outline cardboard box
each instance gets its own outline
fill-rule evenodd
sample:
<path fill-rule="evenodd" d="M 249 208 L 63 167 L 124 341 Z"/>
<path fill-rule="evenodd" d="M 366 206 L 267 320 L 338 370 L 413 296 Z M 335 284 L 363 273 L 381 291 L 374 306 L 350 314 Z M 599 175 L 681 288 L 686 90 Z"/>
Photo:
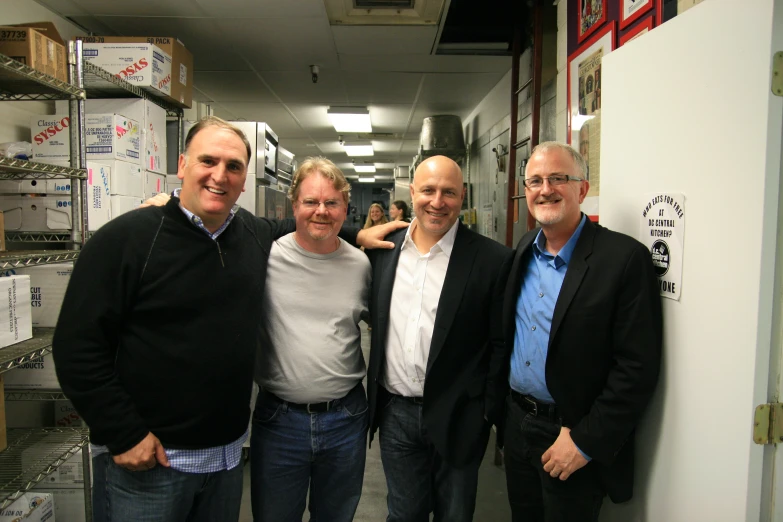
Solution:
<path fill-rule="evenodd" d="M 72 215 L 70 197 L 44 196 L 0 196 L 0 209 L 4 214 L 5 231 L 39 232 L 71 230 L 71 220 Z"/>
<path fill-rule="evenodd" d="M 66 487 L 83 486 L 84 482 L 84 471 L 82 457 L 82 450 L 80 450 L 62 464 L 53 472 L 42 479 L 37 488 L 44 489 Z M 45 440 L 41 443 L 32 445 L 21 452 L 21 464 L 23 469 L 33 468 L 35 464 L 41 457 L 42 452 L 46 451 Z"/>
<path fill-rule="evenodd" d="M 31 117 L 30 123 L 32 148 L 34 161 L 43 163 L 64 162 L 70 162 L 70 118 L 68 114 L 68 102 L 64 101 L 62 106 L 57 105 L 58 115 L 35 115 Z"/>
<path fill-rule="evenodd" d="M 7 448 L 7 435 L 6 416 L 5 411 L 4 388 L 4 383 L 3 376 L 4 375 L 0 374 L 0 452 Z"/>
<path fill-rule="evenodd" d="M 34 390 L 60 390 L 60 385 L 57 379 L 53 360 L 51 354 L 33 359 L 4 374 L 6 388 Z M 5 278 L 0 278 L 1 282 Z"/>
<path fill-rule="evenodd" d="M 171 56 L 171 92 L 168 98 L 174 103 L 189 109 L 192 105 L 193 75 L 194 71 L 192 55 L 178 39 L 171 37 L 148 37 L 142 36 L 138 37 L 126 36 L 85 36 L 76 38 L 86 43 L 147 43 L 155 45 Z"/>
<path fill-rule="evenodd" d="M 178 178 L 176 174 L 170 174 L 166 176 L 167 178 L 167 191 L 170 195 L 175 189 L 181 189 L 182 181 Z"/>
<path fill-rule="evenodd" d="M 160 174 L 152 172 L 144 172 L 144 192 L 143 197 L 145 200 L 154 196 L 162 192 L 167 192 L 166 181 L 167 176 L 164 174 Z"/>
<path fill-rule="evenodd" d="M 110 200 L 111 218 L 119 217 L 118 216 L 136 209 L 143 201 L 143 199 L 139 197 L 133 197 L 121 195 L 111 195 Z"/>
<path fill-rule="evenodd" d="M 40 484 L 34 487 L 32 491 L 38 491 L 52 495 L 54 502 L 54 514 L 57 521 L 72 522 L 85 522 L 86 518 L 85 511 L 84 491 L 83 487 L 71 487 L 67 488 L 61 487 L 55 488 Z"/>
<path fill-rule="evenodd" d="M 30 298 L 32 327 L 55 327 L 57 322 L 67 286 L 73 270 L 73 263 L 61 263 L 56 264 L 16 268 L 0 274 L 0 276 L 19 275 L 25 275 L 30 277 Z"/>
<path fill-rule="evenodd" d="M 116 195 L 131 196 L 141 198 L 144 193 L 144 182 L 143 171 L 139 165 L 121 161 L 88 161 L 88 168 L 91 166 L 95 168 L 101 167 L 109 167 L 107 172 L 109 183 L 109 195 Z"/>
<path fill-rule="evenodd" d="M 141 139 L 140 149 L 144 154 L 141 160 L 142 168 L 154 172 L 164 174 L 166 169 L 167 151 L 166 120 L 166 111 L 154 103 L 140 99 L 91 99 L 86 101 L 85 106 L 86 114 L 118 114 L 139 122 Z M 68 101 L 56 101 L 56 110 L 58 114 L 68 113 Z"/>
<path fill-rule="evenodd" d="M 141 161 L 141 131 L 138 121 L 116 114 L 94 114 L 88 113 L 85 118 L 86 124 L 86 139 L 85 147 L 88 160 L 120 160 L 139 165 Z"/>
<path fill-rule="evenodd" d="M 0 511 L 0 522 L 55 522 L 54 507 L 54 503 L 52 494 L 44 492 L 29 492 L 23 494 L 11 505 Z"/>
<path fill-rule="evenodd" d="M 45 31 L 26 26 L 0 26 L 0 53 L 4 54 L 37 70 L 62 81 L 67 82 L 66 50 L 64 46 L 46 35 Z"/>
<path fill-rule="evenodd" d="M 110 189 L 111 167 L 99 163 L 89 162 L 87 165 L 87 225 L 89 231 L 93 232 L 97 230 L 111 219 L 110 204 Z"/>
<path fill-rule="evenodd" d="M 155 45 L 147 43 L 98 43 L 84 42 L 82 53 L 84 59 L 130 83 L 150 91 L 156 94 L 171 98 L 172 62 L 171 55 Z"/>
<path fill-rule="evenodd" d="M 32 326 L 30 300 L 30 277 L 26 275 L 10 275 L 6 277 L 0 277 L 0 348 L 7 346 L 32 338 Z M 7 379 L 6 384 L 11 383 Z"/>
<path fill-rule="evenodd" d="M 31 180 L 0 180 L 0 193 L 5 194 L 70 194 L 71 190 L 71 179 L 53 180 L 39 180 L 33 179 Z"/>
<path fill-rule="evenodd" d="M 58 427 L 86 427 L 85 423 L 73 406 L 71 402 L 67 400 L 55 400 L 54 403 L 54 408 L 55 412 L 54 417 L 54 425 Z"/>

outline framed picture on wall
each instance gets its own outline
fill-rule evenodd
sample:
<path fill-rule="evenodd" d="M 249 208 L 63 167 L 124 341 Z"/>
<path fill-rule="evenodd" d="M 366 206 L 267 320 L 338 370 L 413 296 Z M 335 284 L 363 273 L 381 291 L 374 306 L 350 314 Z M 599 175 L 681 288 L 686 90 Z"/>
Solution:
<path fill-rule="evenodd" d="M 654 28 L 654 18 L 652 12 L 651 14 L 638 23 L 638 24 L 619 37 L 619 46 L 622 46 L 626 43 L 645 34 Z"/>
<path fill-rule="evenodd" d="M 616 35 L 616 22 L 612 21 L 594 35 L 568 57 L 567 72 L 567 103 L 568 107 L 567 128 L 567 141 L 582 154 L 588 165 L 587 176 L 591 186 L 587 196 L 598 196 L 600 189 L 600 139 L 601 87 L 602 58 L 615 49 Z"/>
<path fill-rule="evenodd" d="M 580 43 L 596 31 L 607 20 L 607 0 L 578 0 L 578 17 L 577 40 Z"/>
<path fill-rule="evenodd" d="M 643 14 L 652 9 L 654 0 L 618 0 L 620 8 L 619 11 L 619 27 L 621 30 L 626 28 L 636 20 L 640 18 Z"/>

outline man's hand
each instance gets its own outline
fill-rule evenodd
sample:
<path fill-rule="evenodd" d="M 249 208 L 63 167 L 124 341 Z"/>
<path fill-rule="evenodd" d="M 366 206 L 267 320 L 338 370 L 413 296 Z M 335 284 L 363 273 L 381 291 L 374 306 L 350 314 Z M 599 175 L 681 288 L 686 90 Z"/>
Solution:
<path fill-rule="evenodd" d="M 138 208 L 142 208 L 152 206 L 165 206 L 168 202 L 170 200 L 170 196 L 167 194 L 162 192 L 144 201 Z"/>
<path fill-rule="evenodd" d="M 374 249 L 378 248 L 385 249 L 393 249 L 395 245 L 393 242 L 382 240 L 387 235 L 395 230 L 409 226 L 409 223 L 402 221 L 392 221 L 383 225 L 379 225 L 366 229 L 360 230 L 356 237 L 357 245 L 369 249 Z"/>
<path fill-rule="evenodd" d="M 147 471 L 159 464 L 165 467 L 170 467 L 165 451 L 159 440 L 150 431 L 144 439 L 131 449 L 119 455 L 113 456 L 113 459 L 116 464 L 131 471 Z"/>
<path fill-rule="evenodd" d="M 541 460 L 544 465 L 543 469 L 553 477 L 564 481 L 577 470 L 585 466 L 588 462 L 582 455 L 579 450 L 570 437 L 570 428 L 561 427 L 560 434 L 555 442 L 542 456 Z"/>

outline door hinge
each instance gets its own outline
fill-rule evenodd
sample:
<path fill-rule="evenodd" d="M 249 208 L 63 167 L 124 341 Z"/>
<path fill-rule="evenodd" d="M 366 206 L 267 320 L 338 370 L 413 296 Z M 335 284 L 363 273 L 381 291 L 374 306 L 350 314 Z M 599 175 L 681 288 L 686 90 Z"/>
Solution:
<path fill-rule="evenodd" d="M 770 444 L 774 444 L 783 442 L 783 403 L 769 403 L 767 404 L 762 404 L 756 407 L 754 416 L 753 435 L 754 442 L 761 445 Z"/>
<path fill-rule="evenodd" d="M 777 96 L 783 96 L 783 52 L 779 51 L 773 55 L 772 78 L 772 82 L 771 89 L 773 94 Z"/>

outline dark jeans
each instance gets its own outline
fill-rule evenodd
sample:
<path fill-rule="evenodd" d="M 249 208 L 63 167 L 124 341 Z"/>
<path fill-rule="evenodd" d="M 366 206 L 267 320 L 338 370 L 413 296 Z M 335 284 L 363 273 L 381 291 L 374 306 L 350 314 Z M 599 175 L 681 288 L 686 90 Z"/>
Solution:
<path fill-rule="evenodd" d="M 423 406 L 401 398 L 383 393 L 379 398 L 387 403 L 380 413 L 379 434 L 382 461 L 388 488 L 387 504 L 389 513 L 386 522 L 428 522 L 430 512 L 434 513 L 434 522 L 467 522 L 472 520 L 475 507 L 479 468 L 487 440 L 485 439 L 474 463 L 460 469 L 452 467 L 438 454 L 429 438 L 423 419 Z"/>
<path fill-rule="evenodd" d="M 597 522 L 604 495 L 599 480 L 590 463 L 578 470 L 565 481 L 553 478 L 543 470 L 542 455 L 555 441 L 559 435 L 561 425 L 544 417 L 536 417 L 524 411 L 509 397 L 506 421 L 504 462 L 506 471 L 507 487 L 513 522 Z"/>
<path fill-rule="evenodd" d="M 350 522 L 353 518 L 361 495 L 366 455 L 366 441 L 368 421 L 366 394 L 360 383 L 342 399 L 337 400 L 330 411 L 310 414 L 305 411 L 294 409 L 268 393 L 260 392 L 254 409 L 251 437 L 251 479 L 252 509 L 255 522 L 301 522 L 305 510 L 308 486 L 310 490 L 309 509 L 311 522 Z"/>
<path fill-rule="evenodd" d="M 151 470 L 138 472 L 130 471 L 115 464 L 110 454 L 104 453 L 93 458 L 94 487 L 93 492 L 93 522 L 187 522 L 238 521 L 242 494 L 243 469 L 242 464 L 230 470 L 211 473 L 184 473 L 158 465 Z"/>

